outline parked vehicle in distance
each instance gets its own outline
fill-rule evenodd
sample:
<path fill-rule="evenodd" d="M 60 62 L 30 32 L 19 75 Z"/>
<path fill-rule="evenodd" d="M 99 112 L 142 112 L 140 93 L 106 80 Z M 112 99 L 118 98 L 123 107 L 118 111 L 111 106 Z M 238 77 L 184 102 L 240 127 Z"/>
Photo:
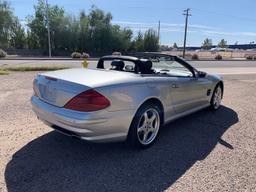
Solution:
<path fill-rule="evenodd" d="M 31 99 L 32 107 L 38 118 L 53 128 L 65 134 L 90 141 L 99 142 L 125 141 L 133 146 L 144 148 L 148 147 L 154 143 L 162 126 L 170 121 L 207 107 L 217 110 L 220 106 L 223 95 L 224 87 L 222 78 L 217 75 L 208 74 L 197 70 L 180 57 L 154 53 L 148 53 L 137 57 L 125 56 L 104 56 L 98 62 L 97 69 L 86 69 L 82 68 L 61 70 L 57 71 L 44 73 L 36 76 L 33 84 L 34 94 Z"/>

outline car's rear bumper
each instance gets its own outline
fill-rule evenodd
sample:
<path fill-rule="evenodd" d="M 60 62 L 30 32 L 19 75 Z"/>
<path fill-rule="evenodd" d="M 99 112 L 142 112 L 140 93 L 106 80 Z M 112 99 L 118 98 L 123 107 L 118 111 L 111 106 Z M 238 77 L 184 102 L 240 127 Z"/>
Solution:
<path fill-rule="evenodd" d="M 54 106 L 47 103 L 41 100 L 38 97 L 34 96 L 31 98 L 32 108 L 35 113 L 36 113 L 37 117 L 41 120 L 46 124 L 59 131 L 67 135 L 78 137 L 85 140 L 97 142 L 102 142 L 123 141 L 126 139 L 131 122 L 133 117 L 134 111 L 129 110 L 125 111 L 121 111 L 111 112 L 105 110 L 94 112 L 80 112 L 66 109 L 59 107 Z"/>

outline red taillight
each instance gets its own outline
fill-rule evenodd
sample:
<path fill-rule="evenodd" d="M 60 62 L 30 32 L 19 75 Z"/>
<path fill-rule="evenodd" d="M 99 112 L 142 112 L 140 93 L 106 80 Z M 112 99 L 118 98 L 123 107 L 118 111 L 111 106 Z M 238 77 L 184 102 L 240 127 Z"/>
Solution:
<path fill-rule="evenodd" d="M 65 108 L 78 111 L 87 112 L 96 111 L 104 109 L 110 106 L 110 101 L 104 96 L 96 91 L 91 89 L 81 93 L 70 100 L 64 107 Z"/>

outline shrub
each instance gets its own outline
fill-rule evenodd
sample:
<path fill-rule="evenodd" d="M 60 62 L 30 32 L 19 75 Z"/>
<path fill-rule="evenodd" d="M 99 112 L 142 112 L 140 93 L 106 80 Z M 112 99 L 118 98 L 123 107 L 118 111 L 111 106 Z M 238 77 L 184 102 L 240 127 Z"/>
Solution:
<path fill-rule="evenodd" d="M 82 54 L 82 58 L 87 59 L 91 56 L 87 53 L 83 52 Z"/>
<path fill-rule="evenodd" d="M 0 70 L 0 75 L 9 75 L 9 72 L 8 71 L 4 71 Z"/>
<path fill-rule="evenodd" d="M 219 54 L 218 53 L 215 57 L 215 60 L 222 60 L 222 56 Z"/>
<path fill-rule="evenodd" d="M 71 55 L 71 56 L 73 59 L 80 58 L 82 57 L 81 53 L 77 52 L 73 52 Z"/>
<path fill-rule="evenodd" d="M 120 53 L 122 52 L 113 52 L 112 55 L 119 56 L 123 55 Z"/>
<path fill-rule="evenodd" d="M 251 55 L 247 55 L 244 57 L 248 60 L 252 60 L 253 58 L 253 56 Z"/>
<path fill-rule="evenodd" d="M 1 49 L 0 50 L 0 58 L 2 58 L 6 57 L 7 53 Z"/>
<path fill-rule="evenodd" d="M 199 58 L 198 54 L 193 54 L 191 58 L 193 60 L 199 60 Z"/>
<path fill-rule="evenodd" d="M 247 55 L 244 57 L 248 60 L 256 60 L 256 55 Z"/>

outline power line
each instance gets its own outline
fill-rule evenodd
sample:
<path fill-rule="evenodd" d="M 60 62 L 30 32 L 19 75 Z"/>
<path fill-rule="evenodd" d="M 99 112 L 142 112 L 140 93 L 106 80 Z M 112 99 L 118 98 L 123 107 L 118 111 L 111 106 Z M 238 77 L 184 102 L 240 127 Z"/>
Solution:
<path fill-rule="evenodd" d="M 183 52 L 183 58 L 185 58 L 185 52 L 186 46 L 187 32 L 188 18 L 189 16 L 193 16 L 189 13 L 190 9 L 189 8 L 183 11 L 185 12 L 182 14 L 186 16 L 185 21 L 185 30 L 184 37 Z"/>

